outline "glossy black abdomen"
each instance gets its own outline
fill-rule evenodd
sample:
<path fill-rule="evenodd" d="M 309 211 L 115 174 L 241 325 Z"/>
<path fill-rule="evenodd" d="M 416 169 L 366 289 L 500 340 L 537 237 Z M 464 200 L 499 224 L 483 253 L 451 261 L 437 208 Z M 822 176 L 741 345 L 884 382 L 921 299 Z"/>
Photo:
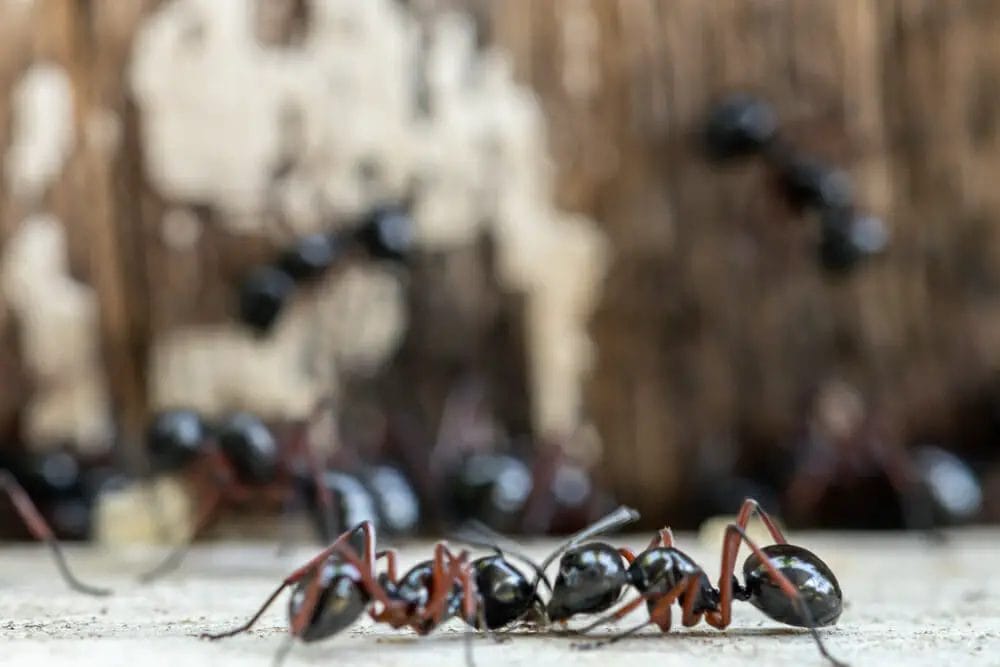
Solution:
<path fill-rule="evenodd" d="M 796 588 L 811 618 L 807 618 L 793 600 L 788 597 L 774 581 L 762 562 L 753 553 L 745 562 L 743 568 L 746 587 L 750 603 L 774 620 L 797 627 L 820 627 L 836 623 L 842 611 L 842 593 L 836 577 L 827 565 L 817 556 L 804 548 L 787 544 L 775 544 L 762 549 L 771 561 Z"/>
<path fill-rule="evenodd" d="M 320 589 L 319 598 L 299 636 L 305 642 L 317 641 L 331 636 L 353 624 L 364 611 L 370 599 L 359 584 L 360 575 L 355 567 L 332 558 L 322 567 L 318 573 L 299 582 L 294 589 L 289 602 L 289 617 L 293 622 L 301 612 L 302 606 L 308 597 L 309 587 L 318 585 Z"/>

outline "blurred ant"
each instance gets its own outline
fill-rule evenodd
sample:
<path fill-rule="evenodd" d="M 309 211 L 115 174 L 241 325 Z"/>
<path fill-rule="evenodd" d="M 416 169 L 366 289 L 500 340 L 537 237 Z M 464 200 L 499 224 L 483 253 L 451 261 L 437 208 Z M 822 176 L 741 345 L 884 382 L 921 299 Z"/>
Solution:
<path fill-rule="evenodd" d="M 853 183 L 845 171 L 792 148 L 780 136 L 780 125 L 776 110 L 767 102 L 747 94 L 734 93 L 719 101 L 709 112 L 703 132 L 704 149 L 710 159 L 721 164 L 759 157 L 765 161 L 781 197 L 790 209 L 798 213 L 812 212 L 819 223 L 818 263 L 830 275 L 843 275 L 856 268 L 859 264 L 884 252 L 889 240 L 888 228 L 880 218 L 858 212 L 855 201 Z"/>
<path fill-rule="evenodd" d="M 599 542 L 557 549 L 543 564 L 544 568 L 564 551 L 546 613 L 551 621 L 564 623 L 573 615 L 605 612 L 616 604 L 626 586 L 634 587 L 640 595 L 611 614 L 585 627 L 581 632 L 588 632 L 609 621 L 622 619 L 646 601 L 649 620 L 603 642 L 611 643 L 629 636 L 653 623 L 666 633 L 671 628 L 671 605 L 677 602 L 682 606 L 682 624 L 686 627 L 696 626 L 701 620 L 720 630 L 730 626 L 733 600 L 747 601 L 774 620 L 791 626 L 808 628 L 823 656 L 836 666 L 844 665 L 827 651 L 815 628 L 835 624 L 842 612 L 842 593 L 835 575 L 819 557 L 804 548 L 789 544 L 774 522 L 754 499 L 746 499 L 735 521 L 727 527 L 722 553 L 722 567 L 718 587 L 713 586 L 702 568 L 689 556 L 673 546 L 673 538 L 670 529 L 662 529 L 645 550 L 637 555 L 630 550 Z M 754 512 L 762 520 L 776 543 L 760 548 L 744 532 Z M 741 541 L 753 551 L 743 565 L 744 584 L 740 584 L 733 573 Z M 591 649 L 604 644 L 599 643 L 581 646 Z"/>
<path fill-rule="evenodd" d="M 353 227 L 344 231 L 311 234 L 298 238 L 272 263 L 254 267 L 239 285 L 239 320 L 262 336 L 271 331 L 298 287 L 313 283 L 354 253 L 369 260 L 403 263 L 413 248 L 414 240 L 413 222 L 404 204 L 379 206 L 372 209 Z"/>
<path fill-rule="evenodd" d="M 366 609 L 373 620 L 397 628 L 407 627 L 422 635 L 428 634 L 452 617 L 459 617 L 471 628 L 486 630 L 500 629 L 522 620 L 545 620 L 545 609 L 536 591 L 540 581 L 547 583 L 543 569 L 522 556 L 515 556 L 527 562 L 536 573 L 532 582 L 509 561 L 500 546 L 490 545 L 495 554 L 470 561 L 468 551 L 462 550 L 456 556 L 443 541 L 435 545 L 433 558 L 417 564 L 401 577 L 397 577 L 397 556 L 394 550 L 375 551 L 375 534 L 372 522 L 365 522 L 341 536 L 332 544 L 286 578 L 246 623 L 229 631 L 203 634 L 203 638 L 215 640 L 232 636 L 249 630 L 286 587 L 295 585 L 289 605 L 289 628 L 292 637 L 307 642 L 325 639 L 353 624 Z M 621 508 L 596 524 L 598 531 L 636 519 L 634 510 Z M 386 572 L 376 575 L 375 562 L 383 557 L 387 560 Z"/>
<path fill-rule="evenodd" d="M 931 538 L 945 539 L 941 526 L 971 520 L 980 508 L 983 494 L 974 474 L 962 460 L 940 448 L 924 445 L 908 448 L 892 427 L 891 415 L 876 403 L 867 401 L 856 387 L 842 380 L 828 379 L 817 388 L 811 399 L 803 436 L 798 442 L 786 490 L 786 504 L 795 519 L 837 525 L 926 530 Z"/>
<path fill-rule="evenodd" d="M 586 525 L 614 506 L 607 495 L 599 491 L 588 468 L 567 455 L 565 446 L 557 442 L 537 442 L 530 460 L 498 447 L 507 439 L 487 409 L 486 389 L 482 382 L 466 381 L 458 384 L 446 397 L 435 443 L 429 455 L 428 467 L 435 484 L 429 485 L 444 497 L 439 500 L 458 521 L 476 519 L 498 530 L 535 534 L 565 533 Z"/>
<path fill-rule="evenodd" d="M 19 516 L 33 536 L 47 546 L 50 551 L 62 578 L 71 589 L 85 594 L 96 596 L 105 596 L 110 594 L 111 590 L 95 587 L 81 582 L 70 569 L 67 563 L 60 544 L 53 532 L 27 493 L 14 476 L 8 470 L 0 469 L 0 488 L 10 499 Z"/>
<path fill-rule="evenodd" d="M 149 429 L 149 446 L 155 469 L 162 471 L 183 470 L 195 487 L 199 508 L 190 537 L 174 550 L 157 566 L 139 577 L 144 581 L 150 581 L 178 567 L 194 539 L 210 525 L 227 504 L 241 505 L 256 499 L 286 507 L 308 487 L 314 493 L 310 500 L 319 509 L 321 530 L 330 523 L 326 518 L 333 501 L 317 463 L 309 450 L 306 437 L 297 437 L 285 448 L 280 447 L 270 429 L 256 416 L 243 412 L 232 415 L 213 428 L 209 427 L 198 413 L 188 410 L 171 410 L 156 415 Z"/>

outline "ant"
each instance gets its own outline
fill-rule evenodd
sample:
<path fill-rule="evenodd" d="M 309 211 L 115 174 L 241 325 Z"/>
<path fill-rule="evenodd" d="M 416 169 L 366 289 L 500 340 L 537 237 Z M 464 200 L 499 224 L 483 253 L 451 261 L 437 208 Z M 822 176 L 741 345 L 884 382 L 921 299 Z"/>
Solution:
<path fill-rule="evenodd" d="M 266 335 L 271 331 L 298 287 L 315 282 L 352 254 L 371 260 L 403 264 L 414 247 L 413 221 L 404 204 L 393 204 L 374 207 L 349 230 L 326 233 L 314 233 L 296 239 L 274 262 L 255 267 L 243 280 L 239 287 L 239 320 L 259 334 Z"/>
<path fill-rule="evenodd" d="M 254 498 L 263 498 L 286 506 L 296 494 L 302 493 L 303 481 L 314 482 L 316 501 L 324 516 L 332 501 L 324 486 L 316 463 L 308 450 L 306 437 L 296 438 L 294 445 L 282 451 L 270 429 L 256 416 L 245 412 L 236 413 L 212 428 L 195 411 L 178 409 L 163 412 L 155 417 L 149 429 L 149 445 L 155 468 L 162 471 L 182 470 L 191 478 L 201 505 L 189 539 L 170 553 L 160 564 L 142 575 L 140 579 L 148 582 L 178 567 L 194 539 L 207 528 L 226 504 L 243 504 Z M 295 463 L 301 459 L 310 468 L 317 480 L 303 480 L 304 473 L 295 469 Z M 328 525 L 329 521 L 321 521 L 321 527 Z"/>
<path fill-rule="evenodd" d="M 397 556 L 394 550 L 375 551 L 374 525 L 370 522 L 364 522 L 341 536 L 319 554 L 287 576 L 246 623 L 228 631 L 202 634 L 202 638 L 216 640 L 249 631 L 287 586 L 294 586 L 289 605 L 289 627 L 291 636 L 307 642 L 325 639 L 353 624 L 366 609 L 373 620 L 396 628 L 409 627 L 420 635 L 426 635 L 451 618 L 458 616 L 471 628 L 493 631 L 530 618 L 546 620 L 544 606 L 536 592 L 540 580 L 546 581 L 543 569 L 522 556 L 514 556 L 529 563 L 536 574 L 532 582 L 510 562 L 498 546 L 491 545 L 494 554 L 471 561 L 467 550 L 454 554 L 443 541 L 435 545 L 433 558 L 417 564 L 401 577 L 397 577 Z M 587 530 L 589 535 L 638 518 L 635 510 L 620 508 Z M 376 575 L 375 562 L 386 558 L 386 572 Z"/>
<path fill-rule="evenodd" d="M 586 633 L 607 622 L 622 619 L 646 601 L 649 620 L 611 638 L 606 644 L 628 637 L 651 623 L 667 633 L 671 626 L 671 605 L 676 602 L 682 606 L 682 624 L 686 627 L 695 626 L 702 620 L 721 631 L 730 625 L 733 600 L 747 601 L 772 619 L 791 626 L 808 628 L 822 655 L 837 667 L 844 665 L 828 652 L 815 628 L 835 624 L 842 611 L 842 590 L 833 572 L 818 556 L 803 548 L 789 543 L 769 515 L 752 499 L 746 499 L 735 522 L 727 526 L 722 553 L 722 567 L 718 587 L 713 586 L 704 571 L 692 558 L 675 547 L 670 529 L 661 529 L 645 550 L 637 555 L 630 550 L 598 542 L 558 549 L 543 564 L 543 569 L 564 551 L 546 613 L 551 621 L 564 623 L 573 615 L 605 612 L 617 603 L 625 586 L 632 586 L 640 595 L 609 615 L 585 627 L 581 632 Z M 761 548 L 744 532 L 750 519 L 756 512 L 776 543 Z M 740 584 L 733 572 L 741 542 L 753 551 L 743 565 L 744 584 Z M 595 649 L 600 643 L 581 646 Z"/>
<path fill-rule="evenodd" d="M 8 496 L 19 515 L 33 536 L 48 547 L 59 571 L 61 576 L 70 589 L 89 595 L 98 596 L 106 596 L 110 594 L 110 590 L 96 587 L 83 583 L 73 573 L 69 567 L 59 542 L 48 524 L 40 513 L 28 494 L 9 470 L 0 469 L 0 489 Z"/>

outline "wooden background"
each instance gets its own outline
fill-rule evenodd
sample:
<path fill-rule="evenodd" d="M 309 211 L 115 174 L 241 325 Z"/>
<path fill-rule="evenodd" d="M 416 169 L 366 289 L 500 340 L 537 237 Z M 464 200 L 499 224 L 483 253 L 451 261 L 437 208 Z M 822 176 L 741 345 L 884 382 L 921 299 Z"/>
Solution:
<path fill-rule="evenodd" d="M 561 207 L 598 219 L 612 246 L 613 260 L 592 330 L 598 356 L 587 390 L 587 408 L 603 437 L 606 476 L 621 498 L 654 513 L 684 502 L 697 456 L 738 455 L 787 441 L 801 426 L 805 396 L 828 378 L 847 378 L 887 412 L 900 439 L 943 438 L 974 450 L 965 408 L 979 401 L 1000 371 L 1000 162 L 1000 2 L 988 0 L 565 0 L 450 0 L 421 6 L 456 6 L 475 13 L 483 41 L 511 52 L 519 79 L 534 88 L 547 114 Z M 158 3 L 136 0 L 0 2 L 0 147 L 10 144 L 9 92 L 30 62 L 50 59 L 67 67 L 73 83 L 79 139 L 62 175 L 43 203 L 66 223 L 72 274 L 97 288 L 103 353 L 114 411 L 129 442 L 136 442 L 147 411 L 145 368 L 152 331 L 181 324 L 224 320 L 230 281 L 269 247 L 207 226 L 193 266 L 170 261 L 152 232 L 166 205 L 143 177 L 137 113 L 123 75 L 137 24 Z M 886 219 L 893 235 L 889 256 L 843 280 L 822 275 L 813 256 L 814 229 L 774 198 L 763 170 L 753 164 L 722 169 L 707 164 L 698 151 L 697 131 L 712 100 L 733 89 L 756 92 L 776 105 L 789 140 L 850 170 L 863 206 Z M 17 323 L 6 320 L 1 350 L 0 423 L 10 439 L 16 437 L 21 407 L 31 387 L 17 356 Z M 86 134 L 93 110 L 112 110 L 121 120 L 121 140 L 111 152 Z M 12 234 L 28 211 L 0 192 L 0 244 Z M 410 342 L 391 374 L 434 373 L 421 363 L 421 345 Z M 425 273 L 410 290 L 417 297 L 434 293 L 434 272 Z"/>

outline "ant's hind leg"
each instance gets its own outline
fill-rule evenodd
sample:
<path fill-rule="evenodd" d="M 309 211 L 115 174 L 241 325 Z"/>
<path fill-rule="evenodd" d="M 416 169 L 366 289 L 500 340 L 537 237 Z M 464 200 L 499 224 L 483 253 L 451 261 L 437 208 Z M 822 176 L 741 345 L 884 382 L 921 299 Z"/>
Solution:
<path fill-rule="evenodd" d="M 765 526 L 776 544 L 787 544 L 787 540 L 777 525 L 770 516 L 760 505 L 758 501 L 752 498 L 746 498 L 742 505 L 735 522 L 741 529 L 746 530 L 751 517 L 756 514 Z"/>

